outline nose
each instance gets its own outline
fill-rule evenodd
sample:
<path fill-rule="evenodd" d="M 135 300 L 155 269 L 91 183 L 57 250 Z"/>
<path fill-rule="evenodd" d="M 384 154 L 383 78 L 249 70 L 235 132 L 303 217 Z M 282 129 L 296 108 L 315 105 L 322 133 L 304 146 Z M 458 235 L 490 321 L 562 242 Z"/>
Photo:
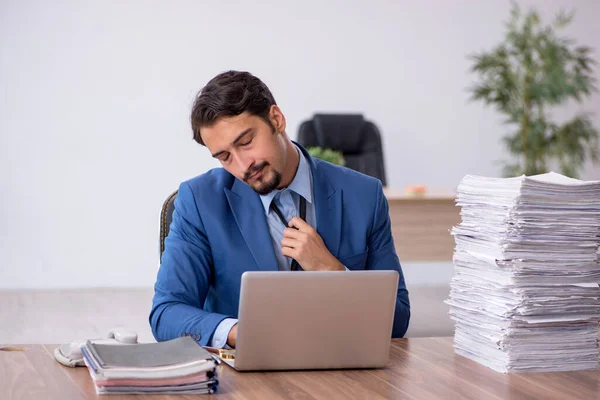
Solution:
<path fill-rule="evenodd" d="M 236 163 L 238 167 L 242 174 L 246 173 L 253 165 L 254 163 L 251 157 L 250 157 L 242 152 L 237 152 L 235 156 Z"/>

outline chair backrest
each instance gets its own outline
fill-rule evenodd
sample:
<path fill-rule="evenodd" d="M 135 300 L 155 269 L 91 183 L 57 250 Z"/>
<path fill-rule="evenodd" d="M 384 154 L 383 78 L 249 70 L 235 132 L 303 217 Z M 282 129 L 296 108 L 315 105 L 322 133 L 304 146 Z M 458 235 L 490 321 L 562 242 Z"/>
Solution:
<path fill-rule="evenodd" d="M 162 255 L 164 251 L 164 243 L 169 231 L 173 213 L 175 208 L 174 203 L 178 193 L 178 191 L 174 191 L 165 201 L 161 209 L 160 218 L 159 248 L 159 255 L 161 263 L 162 261 Z"/>
<path fill-rule="evenodd" d="M 386 177 L 382 147 L 381 135 L 375 124 L 365 120 L 361 114 L 315 114 L 312 119 L 304 122 L 300 125 L 297 140 L 302 146 L 307 147 L 317 146 L 342 152 L 347 167 L 379 179 L 385 187 Z"/>

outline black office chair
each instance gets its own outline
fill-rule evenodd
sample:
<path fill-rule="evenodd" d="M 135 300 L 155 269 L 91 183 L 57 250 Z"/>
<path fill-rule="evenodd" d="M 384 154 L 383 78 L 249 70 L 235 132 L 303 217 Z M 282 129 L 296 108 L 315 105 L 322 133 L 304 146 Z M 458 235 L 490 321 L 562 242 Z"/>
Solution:
<path fill-rule="evenodd" d="M 342 152 L 347 167 L 378 179 L 386 186 L 386 179 L 381 136 L 379 131 L 375 124 L 365 120 L 361 114 L 315 114 L 312 119 L 304 122 L 300 125 L 297 139 L 298 143 L 305 147 L 317 146 Z"/>
<path fill-rule="evenodd" d="M 162 261 L 162 255 L 164 251 L 164 244 L 165 240 L 168 235 L 172 218 L 173 213 L 175 208 L 174 203 L 178 193 L 178 191 L 174 191 L 165 201 L 161 209 L 160 218 L 159 248 L 159 255 L 161 263 Z"/>

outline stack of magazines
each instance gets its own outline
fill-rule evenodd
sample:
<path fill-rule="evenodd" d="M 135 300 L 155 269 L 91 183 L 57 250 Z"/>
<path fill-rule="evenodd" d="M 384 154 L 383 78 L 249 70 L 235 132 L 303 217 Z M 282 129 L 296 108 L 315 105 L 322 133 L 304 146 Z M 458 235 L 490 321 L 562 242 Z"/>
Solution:
<path fill-rule="evenodd" d="M 535 176 L 504 179 L 466 176 L 459 185 L 457 203 L 461 208 L 462 222 L 451 231 L 457 241 L 454 257 L 455 272 L 448 301 L 451 316 L 455 322 L 455 351 L 495 370 L 505 372 L 565 371 L 598 368 L 598 343 L 600 312 L 600 262 L 598 250 L 600 245 L 600 181 L 584 182 L 553 173 Z"/>
<path fill-rule="evenodd" d="M 212 355 L 198 344 L 190 336 L 186 336 L 168 341 L 156 343 L 127 345 L 106 345 L 98 344 L 88 341 L 82 349 L 86 365 L 95 385 L 97 394 L 210 394 L 216 391 L 218 383 L 216 371 L 216 362 Z"/>

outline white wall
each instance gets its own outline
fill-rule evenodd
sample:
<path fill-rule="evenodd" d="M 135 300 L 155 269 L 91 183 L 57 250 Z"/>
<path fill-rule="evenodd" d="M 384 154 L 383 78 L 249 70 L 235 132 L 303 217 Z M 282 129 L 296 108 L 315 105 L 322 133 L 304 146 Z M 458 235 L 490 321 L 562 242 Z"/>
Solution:
<path fill-rule="evenodd" d="M 158 215 L 163 199 L 183 181 L 217 165 L 206 150 L 192 141 L 188 118 L 192 97 L 211 77 L 227 69 L 250 70 L 268 84 L 287 117 L 290 136 L 295 137 L 299 123 L 316 111 L 362 112 L 383 131 L 390 186 L 423 183 L 436 188 L 454 188 L 465 173 L 499 176 L 500 167 L 493 163 L 506 155 L 498 139 L 505 133 L 498 116 L 480 105 L 467 103 L 466 88 L 472 80 L 466 54 L 490 48 L 501 38 L 510 5 L 509 1 L 384 1 L 182 1 L 62 1 L 0 0 L 0 288 L 107 286 L 152 286 L 157 268 Z M 553 15 L 560 6 L 574 6 L 579 13 L 568 33 L 600 51 L 600 3 L 596 1 L 537 1 L 523 2 L 544 6 L 544 14 Z M 600 167 L 586 169 L 584 179 L 600 179 Z M 596 96 L 586 105 L 589 111 L 600 111 L 600 97 Z"/>

